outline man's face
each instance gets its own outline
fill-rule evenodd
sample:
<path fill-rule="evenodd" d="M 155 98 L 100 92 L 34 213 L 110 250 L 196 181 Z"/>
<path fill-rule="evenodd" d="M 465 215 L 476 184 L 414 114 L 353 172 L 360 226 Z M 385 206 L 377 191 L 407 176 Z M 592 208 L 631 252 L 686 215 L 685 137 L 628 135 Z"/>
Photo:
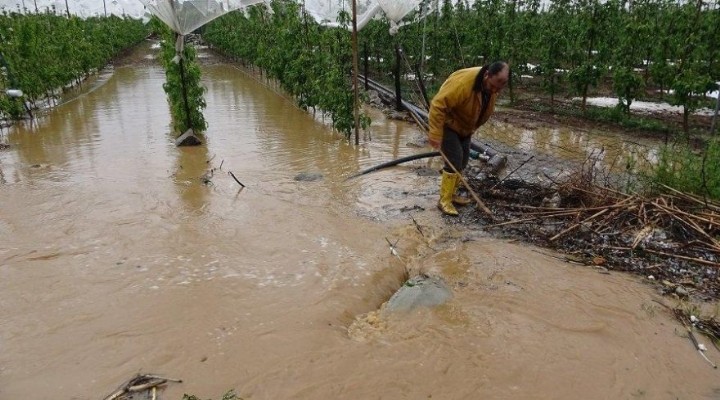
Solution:
<path fill-rule="evenodd" d="M 498 73 L 491 76 L 487 74 L 484 80 L 486 90 L 493 94 L 500 92 L 503 88 L 507 85 L 509 72 L 509 68 L 507 66 Z"/>

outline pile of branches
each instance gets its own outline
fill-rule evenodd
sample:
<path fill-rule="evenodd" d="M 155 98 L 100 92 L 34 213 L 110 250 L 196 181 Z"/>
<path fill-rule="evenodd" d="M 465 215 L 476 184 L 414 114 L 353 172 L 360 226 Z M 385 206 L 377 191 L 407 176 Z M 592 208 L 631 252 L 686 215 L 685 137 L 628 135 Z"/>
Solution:
<path fill-rule="evenodd" d="M 491 230 L 501 229 L 505 233 L 567 254 L 569 260 L 609 269 L 633 272 L 662 283 L 663 290 L 684 297 L 690 294 L 705 300 L 720 298 L 720 204 L 693 195 L 682 193 L 669 187 L 663 187 L 662 193 L 649 196 L 629 194 L 613 189 L 607 184 L 599 184 L 590 167 L 560 182 L 555 181 L 548 185 L 529 184 L 519 180 L 494 181 L 471 179 L 471 184 L 491 206 L 496 221 L 486 223 L 485 228 Z M 477 218 L 482 219 L 481 211 L 477 211 Z"/>

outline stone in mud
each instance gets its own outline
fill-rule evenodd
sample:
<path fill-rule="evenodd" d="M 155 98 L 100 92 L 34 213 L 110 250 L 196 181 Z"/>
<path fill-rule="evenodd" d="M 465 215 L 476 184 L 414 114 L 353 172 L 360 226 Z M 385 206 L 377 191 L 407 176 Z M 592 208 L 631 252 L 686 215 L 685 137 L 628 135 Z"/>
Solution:
<path fill-rule="evenodd" d="M 176 146 L 196 146 L 202 144 L 199 138 L 197 137 L 192 129 L 188 129 L 185 133 L 176 139 Z"/>
<path fill-rule="evenodd" d="M 386 305 L 385 310 L 392 311 L 408 311 L 420 307 L 431 307 L 443 304 L 452 298 L 452 292 L 442 278 L 434 276 L 422 275 L 418 275 L 406 281 L 404 285 L 394 293 Z"/>
<path fill-rule="evenodd" d="M 423 147 L 428 146 L 428 139 L 426 134 L 420 133 L 418 133 L 411 136 L 407 143 L 407 146 L 412 147 L 420 148 Z"/>
<path fill-rule="evenodd" d="M 317 181 L 323 179 L 323 175 L 321 173 L 313 172 L 302 172 L 295 176 L 293 180 L 298 181 L 310 182 Z"/>
<path fill-rule="evenodd" d="M 497 175 L 502 169 L 504 169 L 507 164 L 507 157 L 498 153 L 493 156 L 487 161 L 487 166 L 491 174 Z"/>
<path fill-rule="evenodd" d="M 371 104 L 382 106 L 382 101 L 377 91 L 373 90 L 369 90 L 366 92 L 367 96 L 367 101 Z"/>
<path fill-rule="evenodd" d="M 428 167 L 421 167 L 416 169 L 416 172 L 418 176 L 439 176 L 441 172 L 437 169 L 432 168 Z"/>

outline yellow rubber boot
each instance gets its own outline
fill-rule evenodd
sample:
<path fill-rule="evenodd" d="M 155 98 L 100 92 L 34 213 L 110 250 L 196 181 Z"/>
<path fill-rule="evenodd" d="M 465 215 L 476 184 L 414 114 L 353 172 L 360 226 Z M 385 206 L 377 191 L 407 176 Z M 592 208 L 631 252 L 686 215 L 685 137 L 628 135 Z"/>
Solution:
<path fill-rule="evenodd" d="M 466 197 L 461 196 L 457 194 L 457 190 L 461 185 L 461 181 L 459 177 L 456 180 L 455 187 L 453 191 L 452 202 L 456 205 L 461 206 L 465 206 L 471 204 L 473 201 L 473 199 Z"/>
<path fill-rule="evenodd" d="M 438 207 L 444 214 L 457 217 L 458 213 L 452 202 L 453 196 L 458 178 L 457 174 L 444 171 L 443 170 L 440 188 L 440 199 L 438 203 Z"/>

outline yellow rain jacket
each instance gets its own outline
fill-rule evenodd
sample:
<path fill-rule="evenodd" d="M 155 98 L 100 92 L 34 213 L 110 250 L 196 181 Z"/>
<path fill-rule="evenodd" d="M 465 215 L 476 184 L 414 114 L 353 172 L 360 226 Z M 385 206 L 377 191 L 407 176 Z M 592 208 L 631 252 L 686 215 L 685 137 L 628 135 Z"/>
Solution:
<path fill-rule="evenodd" d="M 494 107 L 497 94 L 492 94 L 484 113 L 480 115 L 482 108 L 482 96 L 472 89 L 481 66 L 459 70 L 451 74 L 443 84 L 438 92 L 432 100 L 429 115 L 429 138 L 441 142 L 443 135 L 443 129 L 445 125 L 463 137 L 470 136 L 483 124 L 487 121 L 494 111 Z"/>

